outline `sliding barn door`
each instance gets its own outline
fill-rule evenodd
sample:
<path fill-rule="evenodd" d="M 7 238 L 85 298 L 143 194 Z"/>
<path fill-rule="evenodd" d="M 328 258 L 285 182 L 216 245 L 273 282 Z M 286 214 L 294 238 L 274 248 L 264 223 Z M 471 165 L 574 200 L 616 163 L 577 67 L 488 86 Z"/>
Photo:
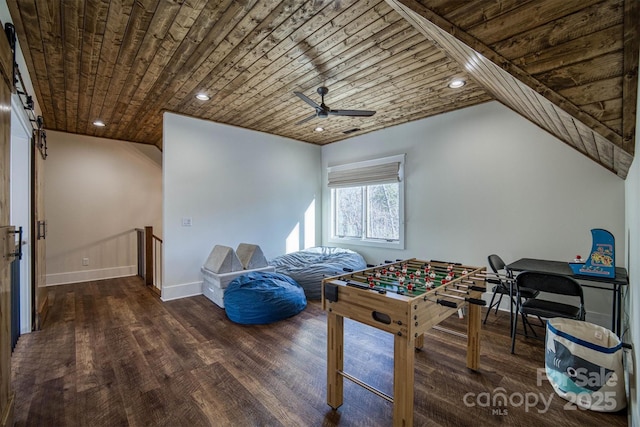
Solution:
<path fill-rule="evenodd" d="M 32 313 L 34 313 L 33 323 L 35 331 L 41 329 L 42 325 L 45 320 L 48 307 L 48 303 L 45 279 L 46 269 L 45 249 L 46 233 L 47 233 L 44 206 L 44 163 L 46 155 L 46 134 L 41 130 L 34 130 L 33 138 L 32 167 L 32 198 L 33 224 L 32 235 L 32 299 Z"/>
<path fill-rule="evenodd" d="M 15 240 L 14 229 L 9 225 L 10 215 L 10 188 L 9 184 L 10 170 L 10 129 L 11 107 L 11 95 L 13 75 L 13 57 L 7 40 L 4 36 L 0 36 L 0 176 L 0 315 L 0 427 L 13 426 L 13 409 L 14 395 L 11 388 L 11 335 L 10 331 L 11 325 L 11 263 L 15 257 Z"/>

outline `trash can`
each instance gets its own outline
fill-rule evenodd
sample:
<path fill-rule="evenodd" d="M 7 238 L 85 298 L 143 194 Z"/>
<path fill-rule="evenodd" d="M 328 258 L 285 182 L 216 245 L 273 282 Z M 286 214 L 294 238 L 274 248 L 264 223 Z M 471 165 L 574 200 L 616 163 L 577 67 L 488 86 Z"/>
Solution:
<path fill-rule="evenodd" d="M 624 379 L 622 342 L 613 332 L 603 327 L 588 322 L 561 318 L 554 318 L 547 321 L 546 340 L 545 369 L 547 377 L 558 395 L 582 408 L 602 412 L 615 412 L 625 408 L 627 404 Z"/>

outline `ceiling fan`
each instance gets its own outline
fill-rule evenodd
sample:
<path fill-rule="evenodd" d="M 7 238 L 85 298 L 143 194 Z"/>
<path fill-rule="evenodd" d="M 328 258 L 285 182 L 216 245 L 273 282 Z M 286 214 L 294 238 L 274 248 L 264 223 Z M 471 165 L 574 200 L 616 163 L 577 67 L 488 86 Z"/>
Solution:
<path fill-rule="evenodd" d="M 301 92 L 294 92 L 294 94 L 311 106 L 316 110 L 314 114 L 296 123 L 298 125 L 306 122 L 314 118 L 326 118 L 330 115 L 360 117 L 366 117 L 373 116 L 377 111 L 363 110 L 333 110 L 324 104 L 324 96 L 330 91 L 325 87 L 318 87 L 317 92 L 321 97 L 321 103 L 319 105 Z"/>

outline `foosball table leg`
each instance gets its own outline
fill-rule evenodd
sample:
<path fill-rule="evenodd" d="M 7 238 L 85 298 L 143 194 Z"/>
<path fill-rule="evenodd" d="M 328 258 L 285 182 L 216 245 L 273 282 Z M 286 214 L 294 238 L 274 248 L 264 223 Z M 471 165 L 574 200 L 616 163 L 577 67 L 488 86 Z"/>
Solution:
<path fill-rule="evenodd" d="M 336 409 L 342 405 L 343 401 L 343 376 L 339 373 L 343 371 L 343 354 L 344 332 L 344 318 L 329 311 L 327 318 L 327 324 L 328 326 L 327 337 L 327 403 L 331 408 Z"/>
<path fill-rule="evenodd" d="M 480 340 L 481 318 L 481 310 L 480 305 L 474 304 L 468 304 L 467 327 L 467 367 L 475 371 L 479 370 L 480 358 Z"/>
<path fill-rule="evenodd" d="M 424 334 L 421 334 L 417 336 L 415 340 L 415 348 L 417 349 L 421 349 L 424 345 Z"/>
<path fill-rule="evenodd" d="M 405 336 L 395 335 L 394 340 L 394 385 L 393 408 L 393 427 L 413 427 L 414 391 L 414 373 L 415 351 L 415 340 L 412 340 Z"/>

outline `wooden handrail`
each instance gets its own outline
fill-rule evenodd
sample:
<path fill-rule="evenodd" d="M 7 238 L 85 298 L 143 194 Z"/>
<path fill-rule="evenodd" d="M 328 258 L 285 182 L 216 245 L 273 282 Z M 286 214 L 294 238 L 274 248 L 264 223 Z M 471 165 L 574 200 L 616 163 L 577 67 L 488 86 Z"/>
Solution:
<path fill-rule="evenodd" d="M 153 238 L 161 243 L 163 243 L 163 240 L 154 234 L 153 233 Z M 142 233 L 146 232 L 145 231 L 145 229 L 139 228 L 135 228 L 134 231 Z"/>

